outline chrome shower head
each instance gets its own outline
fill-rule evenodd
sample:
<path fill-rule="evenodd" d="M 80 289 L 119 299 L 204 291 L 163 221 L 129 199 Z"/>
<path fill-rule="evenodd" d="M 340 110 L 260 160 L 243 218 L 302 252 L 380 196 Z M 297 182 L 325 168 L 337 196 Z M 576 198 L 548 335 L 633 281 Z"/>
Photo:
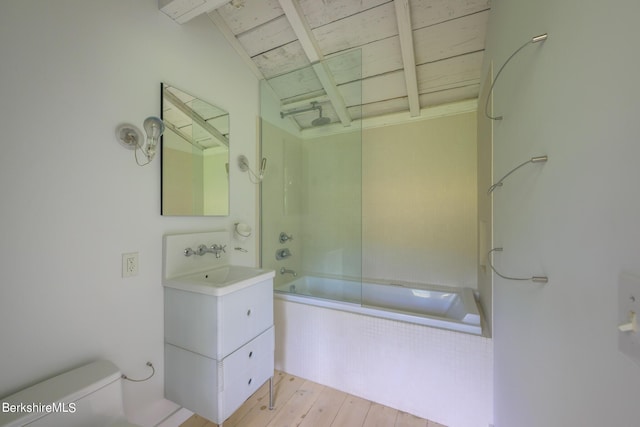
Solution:
<path fill-rule="evenodd" d="M 322 114 L 322 107 L 318 105 L 319 113 L 319 117 L 315 119 L 311 122 L 311 125 L 315 127 L 319 126 L 323 126 L 329 124 L 332 120 L 328 117 L 323 117 Z"/>
<path fill-rule="evenodd" d="M 294 115 L 315 110 L 319 110 L 319 117 L 315 119 L 311 122 L 311 126 L 315 127 L 317 126 L 321 126 L 329 124 L 332 120 L 328 117 L 323 117 L 322 112 L 322 108 L 317 101 L 312 101 L 310 107 L 299 108 L 287 111 L 280 112 L 281 119 L 290 115 Z"/>

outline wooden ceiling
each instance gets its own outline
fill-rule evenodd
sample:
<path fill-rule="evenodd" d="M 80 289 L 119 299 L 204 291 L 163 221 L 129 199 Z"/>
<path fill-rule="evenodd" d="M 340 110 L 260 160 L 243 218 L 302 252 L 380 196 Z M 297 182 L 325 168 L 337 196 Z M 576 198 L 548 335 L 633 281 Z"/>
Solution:
<path fill-rule="evenodd" d="M 424 108 L 477 98 L 489 9 L 489 0 L 233 0 L 213 10 L 208 11 L 208 15 L 259 78 L 266 78 L 281 101 L 283 111 L 308 107 L 311 101 L 318 101 L 323 108 L 324 115 L 346 126 L 353 120 L 403 112 L 410 116 L 419 116 Z M 301 128 L 306 128 L 317 113 L 314 111 L 294 116 Z"/>

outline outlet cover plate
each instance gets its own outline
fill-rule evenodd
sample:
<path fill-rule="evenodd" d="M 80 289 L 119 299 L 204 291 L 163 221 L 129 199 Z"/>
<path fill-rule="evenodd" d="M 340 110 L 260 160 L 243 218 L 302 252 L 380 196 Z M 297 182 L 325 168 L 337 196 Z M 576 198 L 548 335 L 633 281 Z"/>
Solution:
<path fill-rule="evenodd" d="M 640 277 L 627 273 L 622 273 L 619 278 L 618 297 L 618 325 L 624 324 L 630 321 L 630 314 L 633 312 L 640 316 Z M 635 332 L 631 331 L 626 332 L 618 331 L 618 344 L 619 350 L 631 358 L 640 365 L 640 331 Z"/>
<path fill-rule="evenodd" d="M 138 273 L 138 253 L 137 252 L 133 253 L 122 253 L 122 277 L 127 277 L 136 276 Z"/>

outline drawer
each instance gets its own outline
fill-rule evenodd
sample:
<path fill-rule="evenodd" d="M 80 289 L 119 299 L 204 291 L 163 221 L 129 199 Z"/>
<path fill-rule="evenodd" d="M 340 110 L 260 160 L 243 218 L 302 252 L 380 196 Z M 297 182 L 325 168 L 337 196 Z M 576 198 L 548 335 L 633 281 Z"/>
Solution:
<path fill-rule="evenodd" d="M 221 387 L 224 398 L 220 404 L 222 412 L 226 415 L 230 415 L 263 384 L 274 374 L 274 327 L 272 327 L 230 355 L 222 361 Z"/>
<path fill-rule="evenodd" d="M 249 341 L 269 328 L 273 325 L 273 294 L 272 281 L 268 280 L 222 297 L 220 307 L 220 328 L 219 332 L 220 348 L 216 356 L 220 359 L 225 357 L 236 350 Z"/>
<path fill-rule="evenodd" d="M 221 406 L 219 397 L 220 369 L 220 363 L 214 359 L 208 358 L 176 346 L 165 343 L 165 372 L 164 395 L 167 399 L 185 408 L 206 418 L 218 423 L 223 420 L 219 418 Z"/>
<path fill-rule="evenodd" d="M 240 374 L 255 371 L 264 368 L 265 364 L 273 371 L 274 345 L 274 327 L 272 327 L 222 360 L 223 368 L 222 387 L 226 389 L 229 384 L 233 384 L 238 378 Z"/>
<path fill-rule="evenodd" d="M 164 332 L 165 342 L 215 359 L 218 352 L 218 335 L 219 302 L 216 297 L 164 287 Z"/>
<path fill-rule="evenodd" d="M 169 344 L 165 343 L 165 397 L 170 400 L 216 423 L 220 424 L 241 406 L 243 402 L 274 374 L 274 327 L 272 327 L 221 361 L 215 360 Z"/>
<path fill-rule="evenodd" d="M 218 297 L 179 290 L 165 287 L 165 299 L 164 324 L 165 342 L 217 360 L 222 359 L 273 325 L 273 293 L 272 278 L 229 294 Z"/>

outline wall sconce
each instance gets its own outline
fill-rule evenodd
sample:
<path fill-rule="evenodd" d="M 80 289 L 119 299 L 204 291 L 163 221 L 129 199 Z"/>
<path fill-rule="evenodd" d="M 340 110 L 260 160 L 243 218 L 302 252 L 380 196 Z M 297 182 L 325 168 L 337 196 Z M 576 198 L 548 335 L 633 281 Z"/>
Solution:
<path fill-rule="evenodd" d="M 120 143 L 125 147 L 134 150 L 134 154 L 136 162 L 139 166 L 143 166 L 149 164 L 155 155 L 157 146 L 165 128 L 163 121 L 157 117 L 152 116 L 145 119 L 143 124 L 147 137 L 144 146 L 142 142 L 143 138 L 141 131 L 135 126 L 131 124 L 123 124 L 117 127 L 116 132 L 116 136 Z M 144 153 L 147 158 L 146 163 L 141 163 L 138 157 L 138 149 Z"/>
<path fill-rule="evenodd" d="M 249 173 L 249 178 L 252 183 L 257 184 L 261 182 L 264 176 L 267 161 L 266 156 L 262 158 L 260 169 L 258 174 L 254 173 L 249 166 L 249 163 L 247 157 L 241 154 L 238 158 L 238 166 L 241 171 L 245 172 L 245 171 Z"/>

